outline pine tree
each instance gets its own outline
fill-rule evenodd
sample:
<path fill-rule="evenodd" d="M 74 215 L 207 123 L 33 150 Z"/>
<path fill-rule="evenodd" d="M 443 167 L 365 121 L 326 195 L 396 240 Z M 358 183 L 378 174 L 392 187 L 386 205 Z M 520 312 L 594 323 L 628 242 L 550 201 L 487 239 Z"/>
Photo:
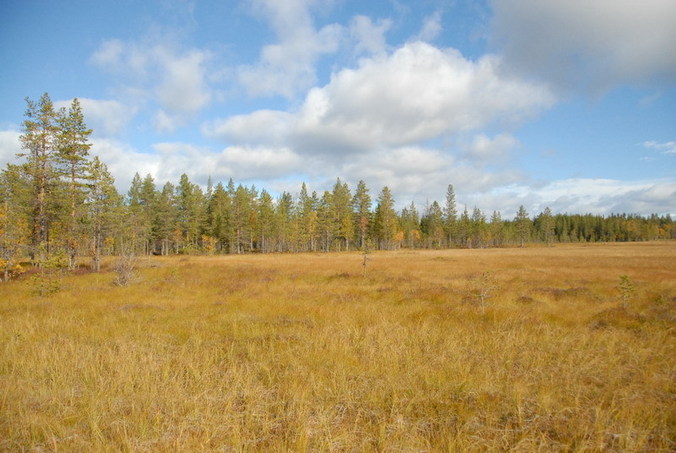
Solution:
<path fill-rule="evenodd" d="M 540 215 L 538 220 L 539 228 L 541 232 L 542 238 L 547 246 L 551 246 L 553 240 L 554 234 L 554 220 L 550 208 L 546 207 L 544 211 Z"/>
<path fill-rule="evenodd" d="M 27 108 L 25 114 L 26 118 L 23 124 L 23 133 L 20 137 L 22 148 L 27 152 L 18 154 L 17 157 L 25 157 L 27 161 L 23 166 L 23 170 L 31 185 L 31 198 L 30 202 L 31 210 L 30 221 L 31 225 L 30 254 L 34 261 L 39 254 L 38 261 L 46 259 L 50 252 L 50 227 L 58 213 L 58 207 L 51 195 L 55 193 L 59 182 L 56 167 L 56 147 L 55 142 L 58 129 L 56 122 L 57 114 L 48 93 L 44 93 L 37 103 L 26 97 Z"/>
<path fill-rule="evenodd" d="M 227 221 L 226 225 L 228 249 L 230 254 L 239 253 L 238 243 L 239 245 L 238 236 L 238 231 L 236 225 L 238 221 L 238 213 L 236 212 L 235 197 L 237 189 L 232 178 L 230 178 L 226 187 L 226 191 L 228 196 L 227 213 L 226 217 Z"/>
<path fill-rule="evenodd" d="M 7 281 L 11 275 L 21 271 L 20 260 L 22 249 L 30 235 L 28 217 L 25 207 L 27 199 L 27 190 L 29 186 L 22 175 L 21 168 L 14 165 L 9 165 L 0 174 L 0 281 Z"/>
<path fill-rule="evenodd" d="M 69 213 L 66 219 L 66 231 L 65 246 L 70 269 L 74 268 L 81 232 L 79 227 L 82 223 L 82 215 L 80 207 L 84 201 L 87 182 L 90 177 L 88 173 L 89 166 L 88 157 L 91 146 L 89 140 L 92 130 L 87 128 L 78 99 L 75 97 L 67 113 L 64 108 L 57 114 L 57 123 L 58 131 L 56 136 L 57 156 L 57 163 L 66 179 L 67 189 L 67 199 Z"/>
<path fill-rule="evenodd" d="M 470 248 L 472 247 L 471 234 L 471 222 L 468 211 L 466 205 L 460 217 L 457 228 L 457 234 L 456 239 L 457 243 L 463 246 Z"/>
<path fill-rule="evenodd" d="M 256 248 L 256 232 L 258 228 L 258 207 L 257 203 L 258 199 L 258 192 L 255 186 L 252 185 L 248 190 L 248 202 L 250 207 L 248 211 L 247 221 L 248 243 L 248 251 L 254 251 Z"/>
<path fill-rule="evenodd" d="M 283 252 L 287 252 L 292 250 L 292 227 L 294 206 L 291 194 L 287 192 L 283 192 L 277 202 L 275 217 L 276 221 L 277 239 L 277 243 L 278 251 Z"/>
<path fill-rule="evenodd" d="M 131 241 L 130 248 L 126 253 L 132 253 L 149 254 L 153 228 L 154 183 L 151 175 L 148 174 L 143 180 L 137 172 L 133 177 L 127 197 L 127 204 L 129 216 L 126 227 L 127 233 Z"/>
<path fill-rule="evenodd" d="M 304 251 L 310 250 L 316 251 L 317 231 L 317 209 L 318 201 L 316 191 L 309 195 L 306 184 L 303 181 L 297 205 L 297 210 L 296 215 L 299 225 L 299 250 Z"/>
<path fill-rule="evenodd" d="M 359 243 L 360 249 L 365 250 L 367 241 L 371 224 L 372 213 L 371 212 L 371 206 L 372 202 L 369 194 L 369 190 L 363 180 L 359 181 L 352 203 L 353 205 L 355 228 L 356 233 Z"/>
<path fill-rule="evenodd" d="M 395 245 L 395 241 L 399 228 L 397 215 L 394 206 L 394 200 L 390 191 L 389 187 L 385 186 L 380 193 L 375 213 L 374 223 L 375 235 L 380 248 L 388 250 L 393 249 Z"/>
<path fill-rule="evenodd" d="M 522 204 L 519 209 L 515 218 L 515 225 L 517 236 L 519 240 L 521 247 L 524 247 L 525 242 L 530 235 L 531 227 L 531 222 L 525 209 Z"/>
<path fill-rule="evenodd" d="M 408 207 L 402 209 L 400 219 L 400 224 L 404 234 L 405 245 L 410 248 L 414 248 L 418 246 L 422 236 L 421 229 L 421 222 L 419 216 L 419 214 L 414 202 L 412 201 Z"/>
<path fill-rule="evenodd" d="M 345 250 L 349 250 L 349 242 L 353 239 L 354 231 L 354 225 L 352 205 L 352 196 L 348 185 L 337 179 L 333 189 L 332 198 L 332 208 L 335 225 L 335 237 L 339 240 L 338 244 L 339 250 L 342 248 L 341 244 L 344 245 Z"/>
<path fill-rule="evenodd" d="M 154 227 L 157 208 L 157 202 L 159 195 L 154 180 L 150 174 L 147 174 L 142 182 L 140 194 L 140 199 L 142 220 L 145 227 L 144 247 L 146 254 L 150 254 L 151 252 L 155 252 L 156 242 L 155 228 Z"/>
<path fill-rule="evenodd" d="M 267 253 L 274 251 L 275 208 L 272 196 L 264 189 L 263 189 L 260 194 L 258 202 L 258 233 L 257 233 L 260 252 Z"/>
<path fill-rule="evenodd" d="M 89 165 L 88 172 L 90 176 L 90 183 L 85 205 L 91 236 L 92 266 L 94 271 L 100 271 L 101 265 L 101 257 L 106 238 L 110 236 L 117 228 L 122 206 L 122 198 L 114 187 L 114 179 L 97 155 Z"/>
<path fill-rule="evenodd" d="M 479 208 L 475 207 L 471 218 L 471 240 L 474 247 L 484 247 L 487 241 L 488 232 L 487 230 L 486 219 L 484 215 Z"/>
<path fill-rule="evenodd" d="M 208 200 L 207 213 L 207 228 L 208 234 L 216 240 L 216 247 L 218 251 L 226 250 L 228 237 L 227 228 L 229 220 L 228 215 L 230 202 L 229 195 L 220 181 L 211 192 Z"/>
<path fill-rule="evenodd" d="M 441 247 L 444 239 L 444 224 L 443 213 L 437 201 L 433 201 L 433 203 L 427 208 L 426 213 L 421 222 L 421 229 L 426 238 L 428 247 L 435 248 Z"/>
<path fill-rule="evenodd" d="M 321 249 L 325 252 L 329 251 L 335 235 L 335 226 L 333 214 L 333 194 L 326 190 L 319 202 L 317 210 L 317 217 L 318 231 L 321 245 Z"/>
<path fill-rule="evenodd" d="M 501 215 L 499 211 L 493 211 L 490 222 L 490 233 L 493 246 L 499 247 L 502 246 L 504 239 L 504 224 L 502 220 Z"/>
<path fill-rule="evenodd" d="M 161 191 L 157 196 L 156 207 L 153 220 L 153 234 L 160 242 L 160 253 L 164 256 L 168 255 L 172 244 L 172 240 L 177 230 L 177 207 L 175 197 L 175 186 L 169 182 L 166 182 Z"/>
<path fill-rule="evenodd" d="M 177 225 L 181 233 L 181 239 L 183 243 L 184 251 L 191 253 L 199 250 L 201 235 L 201 231 L 206 215 L 205 197 L 200 187 L 190 181 L 186 174 L 182 174 L 178 185 L 176 189 L 177 207 Z"/>

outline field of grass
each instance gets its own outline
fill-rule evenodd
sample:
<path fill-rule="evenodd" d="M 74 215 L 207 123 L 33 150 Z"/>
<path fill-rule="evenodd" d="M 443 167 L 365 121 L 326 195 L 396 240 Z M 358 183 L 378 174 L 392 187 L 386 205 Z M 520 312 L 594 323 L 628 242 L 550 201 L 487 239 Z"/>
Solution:
<path fill-rule="evenodd" d="M 114 286 L 114 272 L 65 276 L 60 291 L 48 297 L 35 296 L 30 277 L 0 285 L 0 451 L 154 452 L 159 451 L 270 452 L 448 452 L 499 451 L 530 452 L 673 452 L 676 448 L 676 242 L 561 246 L 546 248 L 390 252 L 369 254 L 365 273 L 360 253 L 152 258 L 140 260 L 137 278 L 127 286 Z M 618 290 L 621 274 L 629 276 L 635 290 Z"/>

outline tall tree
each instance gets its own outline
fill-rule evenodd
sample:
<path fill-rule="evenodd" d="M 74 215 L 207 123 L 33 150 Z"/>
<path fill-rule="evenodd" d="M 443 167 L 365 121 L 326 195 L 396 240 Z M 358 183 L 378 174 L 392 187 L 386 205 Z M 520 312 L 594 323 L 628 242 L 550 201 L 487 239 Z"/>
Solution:
<path fill-rule="evenodd" d="M 278 251 L 283 252 L 291 251 L 293 246 L 292 241 L 292 228 L 294 205 L 292 195 L 286 191 L 282 193 L 277 202 L 275 219 L 276 217 L 277 243 Z"/>
<path fill-rule="evenodd" d="M 402 209 L 400 219 L 400 224 L 404 234 L 404 242 L 406 247 L 413 248 L 418 246 L 422 236 L 421 229 L 421 223 L 418 211 L 413 200 L 410 205 Z"/>
<path fill-rule="evenodd" d="M 458 222 L 457 229 L 456 237 L 455 241 L 462 246 L 470 248 L 472 247 L 471 236 L 471 220 L 466 206 L 465 206 L 461 215 Z"/>
<path fill-rule="evenodd" d="M 490 233 L 491 239 L 493 246 L 499 247 L 502 246 L 504 239 L 504 223 L 502 220 L 501 215 L 499 211 L 493 211 L 490 222 Z"/>
<path fill-rule="evenodd" d="M 442 245 L 444 238 L 444 222 L 442 210 L 437 201 L 434 201 L 427 209 L 424 217 L 421 222 L 421 229 L 426 238 L 428 247 L 438 248 Z"/>
<path fill-rule="evenodd" d="M 531 221 L 528 216 L 527 212 L 523 205 L 521 205 L 518 210 L 515 219 L 515 227 L 518 239 L 521 247 L 524 247 L 525 242 L 529 238 L 531 230 Z"/>
<path fill-rule="evenodd" d="M 178 216 L 177 221 L 181 233 L 184 251 L 193 252 L 199 248 L 201 236 L 201 231 L 206 215 L 205 197 L 201 189 L 198 185 L 192 183 L 186 174 L 182 174 L 180 178 L 179 184 L 176 189 L 177 205 L 177 212 Z"/>
<path fill-rule="evenodd" d="M 229 219 L 228 214 L 230 202 L 229 196 L 221 182 L 219 182 L 214 189 L 211 190 L 211 194 L 208 198 L 207 215 L 207 228 L 208 234 L 216 240 L 216 247 L 217 251 L 221 251 L 225 249 L 228 237 L 227 228 Z"/>
<path fill-rule="evenodd" d="M 100 271 L 102 250 L 106 239 L 115 231 L 119 221 L 122 198 L 114 187 L 114 180 L 107 167 L 96 155 L 89 166 L 90 183 L 85 206 L 87 212 L 91 235 L 92 266 L 95 271 Z"/>
<path fill-rule="evenodd" d="M 352 196 L 347 183 L 343 183 L 338 178 L 333 189 L 332 197 L 336 239 L 338 239 L 338 249 L 342 249 L 341 243 L 344 246 L 345 250 L 349 250 L 349 245 L 354 236 L 354 229 L 352 203 Z"/>
<path fill-rule="evenodd" d="M 450 248 L 453 244 L 454 239 L 457 229 L 457 209 L 454 188 L 452 184 L 449 184 L 447 188 L 446 199 L 444 210 L 444 224 L 447 237 L 447 243 Z"/>
<path fill-rule="evenodd" d="M 17 157 L 25 157 L 27 162 L 23 167 L 24 172 L 31 182 L 31 229 L 30 252 L 31 257 L 35 260 L 36 254 L 50 254 L 50 224 L 55 218 L 57 211 L 49 194 L 55 193 L 58 182 L 58 173 L 56 169 L 56 148 L 55 144 L 58 128 L 56 123 L 57 115 L 52 102 L 48 94 L 44 93 L 37 103 L 26 97 L 27 106 L 23 128 L 23 133 L 20 137 L 22 148 L 27 152 L 18 154 Z"/>
<path fill-rule="evenodd" d="M 239 247 L 238 249 L 239 240 L 237 227 L 238 217 L 237 207 L 235 204 L 235 197 L 237 189 L 232 178 L 230 178 L 227 184 L 226 189 L 229 201 L 227 205 L 227 219 L 226 227 L 228 248 L 230 254 L 239 253 Z"/>
<path fill-rule="evenodd" d="M 394 205 L 394 201 L 389 187 L 385 186 L 380 193 L 375 213 L 374 224 L 375 234 L 380 248 L 388 250 L 394 248 L 397 234 L 399 230 L 398 220 Z"/>
<path fill-rule="evenodd" d="M 128 221 L 126 226 L 127 234 L 131 241 L 129 252 L 148 254 L 150 253 L 150 243 L 152 238 L 154 198 L 152 194 L 154 187 L 154 183 L 151 175 L 149 173 L 143 180 L 137 172 L 133 178 L 127 195 Z"/>
<path fill-rule="evenodd" d="M 353 200 L 353 207 L 355 224 L 355 228 L 360 248 L 365 250 L 371 224 L 372 213 L 371 212 L 371 207 L 372 201 L 366 183 L 362 180 L 360 180 L 357 186 Z"/>
<path fill-rule="evenodd" d="M 538 219 L 539 228 L 542 238 L 547 246 L 551 246 L 553 240 L 554 234 L 554 219 L 551 212 L 550 208 L 546 207 L 544 211 L 540 215 Z"/>
<path fill-rule="evenodd" d="M 172 183 L 166 182 L 161 191 L 157 196 L 156 207 L 154 214 L 153 227 L 153 235 L 158 238 L 160 245 L 160 253 L 164 256 L 168 255 L 172 243 L 172 239 L 176 236 L 177 226 L 177 207 L 175 197 L 175 188 Z"/>
<path fill-rule="evenodd" d="M 315 191 L 310 196 L 306 185 L 303 181 L 297 205 L 297 211 L 296 215 L 299 225 L 299 246 L 301 251 L 305 251 L 309 250 L 316 251 L 317 231 L 317 206 L 319 202 Z"/>
<path fill-rule="evenodd" d="M 488 235 L 488 231 L 486 222 L 486 218 L 479 208 L 475 207 L 472 214 L 471 221 L 471 240 L 474 247 L 484 247 L 486 244 Z"/>
<path fill-rule="evenodd" d="M 317 223 L 319 236 L 321 245 L 321 249 L 325 252 L 329 251 L 335 235 L 335 226 L 333 214 L 333 193 L 325 190 L 319 202 L 317 210 Z"/>
<path fill-rule="evenodd" d="M 258 238 L 259 250 L 264 253 L 268 253 L 274 251 L 274 238 L 275 216 L 275 209 L 272 196 L 264 189 L 263 189 L 260 194 L 258 202 L 258 215 L 257 234 Z"/>
<path fill-rule="evenodd" d="M 86 126 L 83 113 L 78 99 L 74 98 L 68 111 L 62 108 L 57 117 L 57 123 L 58 131 L 56 136 L 57 154 L 57 162 L 66 178 L 68 206 L 69 214 L 66 219 L 66 231 L 65 246 L 70 269 L 74 268 L 80 233 L 78 226 L 82 224 L 82 214 L 79 209 L 83 202 L 86 195 L 85 191 L 89 177 L 88 157 L 91 146 L 88 139 L 93 131 Z"/>

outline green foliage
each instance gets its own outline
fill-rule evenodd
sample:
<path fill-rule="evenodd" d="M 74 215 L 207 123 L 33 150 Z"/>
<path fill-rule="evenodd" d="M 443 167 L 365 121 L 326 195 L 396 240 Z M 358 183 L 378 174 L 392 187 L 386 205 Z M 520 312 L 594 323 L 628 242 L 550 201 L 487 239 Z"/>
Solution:
<path fill-rule="evenodd" d="M 36 261 L 38 272 L 31 277 L 33 294 L 42 297 L 48 297 L 60 291 L 62 287 L 63 274 L 68 268 L 69 263 L 67 255 L 62 252 L 55 254 L 47 254 L 43 252 L 40 258 Z"/>
<path fill-rule="evenodd" d="M 515 220 L 515 225 L 516 231 L 519 241 L 522 248 L 529 237 L 531 232 L 531 228 L 532 224 L 525 209 L 523 205 L 521 205 L 517 213 Z"/>
<path fill-rule="evenodd" d="M 13 264 L 26 253 L 36 262 L 54 250 L 65 250 L 70 268 L 74 268 L 76 257 L 89 252 L 96 270 L 100 270 L 102 254 L 132 253 L 137 255 L 168 254 L 335 251 L 365 248 L 370 240 L 376 249 L 390 250 L 398 248 L 501 247 L 534 241 L 550 245 L 557 242 L 637 241 L 676 238 L 676 226 L 670 216 L 617 214 L 606 217 L 589 214 L 553 214 L 548 208 L 531 220 L 524 206 L 520 206 L 515 219 L 503 220 L 498 210 L 490 218 L 476 206 L 469 213 L 466 206 L 458 217 L 455 188 L 448 184 L 443 205 L 432 199 L 421 213 L 412 202 L 398 212 L 389 186 L 382 187 L 374 210 L 366 183 L 359 180 L 354 195 L 348 184 L 340 179 L 320 197 L 303 183 L 297 196 L 285 191 L 276 199 L 267 191 L 229 181 L 226 186 L 209 182 L 206 192 L 184 173 L 176 185 L 166 182 L 159 191 L 152 176 L 135 174 L 125 200 L 116 191 L 113 179 L 103 161 L 89 156 L 91 130 L 87 127 L 79 101 L 75 98 L 68 109 L 57 110 L 46 92 L 37 102 L 28 99 L 21 138 L 22 152 L 16 156 L 24 160 L 18 165 L 8 165 L 0 175 L 0 259 Z"/>
<path fill-rule="evenodd" d="M 397 215 L 394 206 L 394 201 L 389 187 L 385 186 L 382 190 L 378 199 L 375 215 L 374 225 L 375 231 L 375 239 L 381 249 L 390 249 L 394 248 L 399 227 Z"/>

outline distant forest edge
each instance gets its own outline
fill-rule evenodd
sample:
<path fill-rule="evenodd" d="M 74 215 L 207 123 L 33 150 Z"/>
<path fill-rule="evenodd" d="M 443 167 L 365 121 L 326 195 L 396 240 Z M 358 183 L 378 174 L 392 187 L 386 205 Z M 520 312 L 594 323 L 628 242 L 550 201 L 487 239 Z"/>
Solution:
<path fill-rule="evenodd" d="M 17 156 L 22 162 L 8 165 L 0 174 L 0 278 L 6 279 L 21 270 L 17 263 L 27 256 L 38 266 L 59 259 L 69 268 L 75 267 L 78 257 L 91 257 L 93 270 L 99 270 L 102 255 L 252 253 L 364 250 L 377 249 L 523 246 L 527 243 L 639 241 L 676 238 L 676 228 L 670 216 L 621 214 L 608 216 L 552 213 L 548 207 L 532 218 L 522 206 L 513 219 L 504 219 L 498 210 L 489 215 L 478 209 L 458 211 L 453 186 L 449 185 L 443 204 L 433 201 L 421 210 L 412 203 L 398 212 L 390 188 L 383 187 L 373 204 L 370 190 L 362 180 L 354 190 L 338 178 L 332 191 L 310 193 L 303 182 L 297 197 L 285 192 L 275 199 L 266 191 L 232 182 L 211 184 L 204 190 L 184 174 L 175 185 L 168 181 L 159 189 L 152 177 L 136 174 L 126 195 L 119 194 L 106 164 L 89 154 L 91 129 L 87 128 L 79 102 L 75 98 L 68 109 L 56 109 L 47 92 L 36 102 L 28 99 L 21 139 L 23 152 Z"/>

